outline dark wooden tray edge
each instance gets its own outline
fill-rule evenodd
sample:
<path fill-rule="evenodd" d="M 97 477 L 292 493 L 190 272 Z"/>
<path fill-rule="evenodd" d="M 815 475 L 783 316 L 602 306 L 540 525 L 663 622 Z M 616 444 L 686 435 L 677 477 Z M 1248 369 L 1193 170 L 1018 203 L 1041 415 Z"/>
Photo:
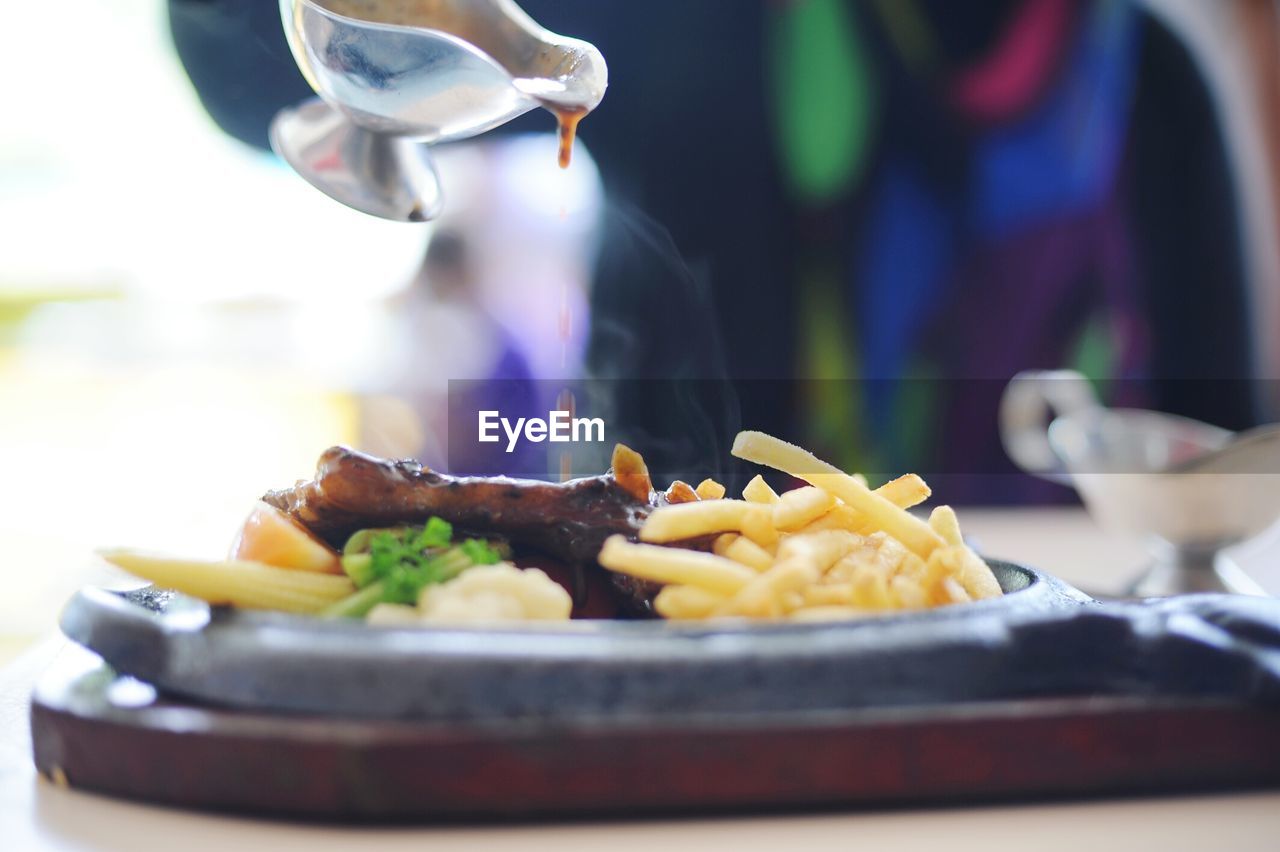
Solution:
<path fill-rule="evenodd" d="M 31 718 L 35 763 L 41 774 L 83 790 L 166 805 L 315 822 L 466 823 L 909 807 L 1280 787 L 1280 713 L 1219 700 L 1103 698 L 1046 699 L 961 706 L 776 716 L 721 725 L 714 719 L 669 720 L 651 725 L 630 721 L 557 726 L 544 723 L 480 728 L 268 716 L 162 702 L 169 714 L 94 713 L 60 703 L 45 691 L 32 700 Z"/>

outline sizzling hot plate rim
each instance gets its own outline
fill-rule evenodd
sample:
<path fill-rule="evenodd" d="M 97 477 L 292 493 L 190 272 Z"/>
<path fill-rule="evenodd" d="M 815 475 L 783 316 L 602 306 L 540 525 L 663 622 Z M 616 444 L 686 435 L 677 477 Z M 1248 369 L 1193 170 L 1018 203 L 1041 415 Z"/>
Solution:
<path fill-rule="evenodd" d="M 66 636 L 98 654 L 113 668 L 180 697 L 246 709 L 362 717 L 488 721 L 530 717 L 556 719 L 694 712 L 726 713 L 936 703 L 1028 690 L 1039 675 L 1011 657 L 1000 661 L 1020 623 L 1084 612 L 1096 602 L 1053 576 L 1009 562 L 990 561 L 1007 596 L 954 607 L 847 622 L 691 625 L 652 621 L 586 621 L 548 626 L 493 628 L 372 628 L 357 622 L 334 622 L 293 615 L 230 610 L 150 587 L 125 593 L 88 587 L 73 596 L 60 623 Z"/>

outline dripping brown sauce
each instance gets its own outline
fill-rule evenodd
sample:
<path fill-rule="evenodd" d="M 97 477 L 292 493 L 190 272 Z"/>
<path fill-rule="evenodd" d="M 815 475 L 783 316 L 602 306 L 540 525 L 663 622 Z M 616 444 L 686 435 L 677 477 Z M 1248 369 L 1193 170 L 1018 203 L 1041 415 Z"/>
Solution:
<path fill-rule="evenodd" d="M 461 12 L 457 5 L 439 0 L 315 0 L 319 6 L 331 12 L 359 20 L 396 26 L 421 27 L 444 31 L 473 44 L 493 56 L 505 54 L 504 39 L 499 31 L 483 26 L 476 26 L 474 17 Z M 559 163 L 561 168 L 568 168 L 571 162 L 578 126 L 590 110 L 583 107 L 568 106 L 548 100 L 542 100 L 541 105 L 557 117 L 559 128 Z"/>
<path fill-rule="evenodd" d="M 590 112 L 586 108 L 578 107 L 571 108 L 544 102 L 543 106 L 556 117 L 558 124 L 559 147 L 558 160 L 560 168 L 567 169 L 571 163 L 579 126 L 582 120 Z"/>

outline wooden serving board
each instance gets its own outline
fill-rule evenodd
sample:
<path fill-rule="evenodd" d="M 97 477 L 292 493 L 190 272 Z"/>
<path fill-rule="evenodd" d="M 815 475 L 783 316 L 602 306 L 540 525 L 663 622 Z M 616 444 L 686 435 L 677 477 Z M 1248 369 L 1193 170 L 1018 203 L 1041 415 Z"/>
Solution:
<path fill-rule="evenodd" d="M 43 774 L 73 787 L 167 805 L 330 821 L 465 821 L 888 806 L 1280 786 L 1280 712 L 1217 699 L 1063 698 L 912 708 L 663 718 L 473 725 L 279 715 L 224 709 L 160 697 L 147 685 L 117 675 L 86 651 L 63 659 L 42 681 L 33 697 L 31 721 L 36 765 Z"/>

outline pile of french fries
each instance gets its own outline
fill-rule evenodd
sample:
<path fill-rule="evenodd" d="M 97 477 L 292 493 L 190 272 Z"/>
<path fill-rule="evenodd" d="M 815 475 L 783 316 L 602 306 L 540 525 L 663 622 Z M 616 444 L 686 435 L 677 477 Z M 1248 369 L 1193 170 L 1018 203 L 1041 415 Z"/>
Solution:
<path fill-rule="evenodd" d="M 740 499 L 724 499 L 724 488 L 706 481 L 691 495 L 682 494 L 647 517 L 636 544 L 616 535 L 605 543 L 598 560 L 605 568 L 664 585 L 653 603 L 660 616 L 675 620 L 733 618 L 820 621 L 854 619 L 885 612 L 931 608 L 1001 596 L 1002 590 L 987 564 L 964 543 L 955 513 L 947 505 L 935 508 L 927 521 L 907 511 L 925 502 L 932 492 L 920 477 L 908 474 L 872 491 L 863 477 L 845 473 L 796 446 L 758 432 L 742 432 L 732 448 L 736 457 L 786 473 L 809 484 L 779 496 L 759 475 L 750 482 Z M 713 539 L 711 553 L 687 546 Z"/>

